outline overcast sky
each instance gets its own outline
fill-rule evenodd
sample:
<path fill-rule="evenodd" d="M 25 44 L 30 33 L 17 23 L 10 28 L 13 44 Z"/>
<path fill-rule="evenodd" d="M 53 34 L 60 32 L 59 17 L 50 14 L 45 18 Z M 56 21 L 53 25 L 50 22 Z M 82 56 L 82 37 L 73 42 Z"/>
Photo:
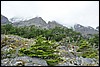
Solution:
<path fill-rule="evenodd" d="M 37 16 L 40 17 L 42 17 L 46 22 L 54 20 L 61 24 L 63 24 L 65 26 L 71 26 L 75 24 L 80 24 L 84 26 L 91 26 L 95 28 L 95 27 L 99 26 L 99 1 L 1 1 L 1 14 L 5 16 L 9 19 L 13 17 L 19 17 L 26 18 L 30 19 L 28 18 L 33 18 Z"/>

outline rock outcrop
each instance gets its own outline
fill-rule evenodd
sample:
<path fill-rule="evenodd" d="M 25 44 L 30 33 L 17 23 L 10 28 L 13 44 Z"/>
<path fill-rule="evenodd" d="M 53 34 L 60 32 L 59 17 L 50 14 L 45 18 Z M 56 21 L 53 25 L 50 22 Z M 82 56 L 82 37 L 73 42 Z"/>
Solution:
<path fill-rule="evenodd" d="M 61 62 L 60 62 L 56 65 L 54 66 L 98 66 L 99 64 L 99 59 L 91 58 L 84 58 L 81 56 L 76 56 L 80 53 L 75 51 L 77 50 L 76 49 L 69 47 L 71 48 L 64 46 L 60 46 L 56 49 L 59 49 L 60 52 L 57 54 L 61 54 L 59 55 L 65 60 Z M 76 47 L 75 45 L 74 47 Z M 71 46 L 71 45 L 70 44 L 70 46 Z"/>
<path fill-rule="evenodd" d="M 22 56 L 20 57 L 12 58 L 8 58 L 1 60 L 1 66 L 48 66 L 48 65 L 45 60 L 39 58 L 35 58 L 34 56 L 34 58 L 26 56 Z"/>
<path fill-rule="evenodd" d="M 18 56 L 18 50 L 23 47 L 27 47 L 26 48 L 30 47 L 30 44 L 34 43 L 34 40 L 32 39 L 26 39 L 18 36 L 12 35 L 1 35 L 1 58 L 3 59 L 8 57 L 11 58 Z"/>
<path fill-rule="evenodd" d="M 32 45 L 31 44 L 35 43 L 33 39 L 28 39 L 13 35 L 1 35 L 1 60 L 2 58 L 1 62 L 1 66 L 48 66 L 45 60 L 39 58 L 33 57 L 35 58 L 31 57 L 25 56 L 20 56 L 19 49 L 23 48 L 22 47 L 28 48 Z"/>

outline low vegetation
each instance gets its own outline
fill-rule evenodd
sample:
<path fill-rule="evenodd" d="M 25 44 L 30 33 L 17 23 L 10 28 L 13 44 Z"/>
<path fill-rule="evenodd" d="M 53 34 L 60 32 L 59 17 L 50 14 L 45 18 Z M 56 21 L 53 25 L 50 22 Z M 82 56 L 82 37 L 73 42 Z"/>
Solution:
<path fill-rule="evenodd" d="M 80 48 L 76 50 L 78 51 L 76 52 L 82 52 L 82 54 L 78 56 L 81 56 L 87 58 L 94 58 L 98 59 L 99 57 L 99 48 L 98 50 L 99 44 L 99 35 L 97 34 L 91 36 L 91 38 L 84 38 L 79 32 L 75 32 L 73 29 L 67 28 L 56 27 L 52 29 L 40 29 L 34 26 L 35 25 L 27 27 L 26 26 L 24 27 L 15 27 L 10 24 L 5 24 L 7 25 L 2 25 L 1 28 L 1 34 L 6 34 L 6 35 L 10 34 L 11 36 L 11 34 L 21 36 L 21 37 L 30 39 L 33 38 L 35 39 L 35 43 L 32 43 L 30 47 L 28 48 L 26 48 L 24 47 L 19 50 L 19 56 L 22 55 L 26 55 L 32 57 L 36 57 L 44 59 L 47 61 L 48 65 L 52 66 L 61 61 L 63 60 L 59 57 L 61 56 L 56 53 L 60 51 L 57 51 L 56 48 L 57 46 L 62 45 L 61 43 L 63 43 L 63 45 L 67 47 L 67 44 L 72 44 L 73 46 L 77 46 Z M 8 41 L 7 38 L 4 38 L 1 43 L 3 44 L 2 47 L 5 47 L 3 46 L 8 45 Z M 12 51 L 12 53 L 16 51 L 15 50 L 13 51 Z M 8 54 L 11 53 L 11 52 L 7 52 Z"/>

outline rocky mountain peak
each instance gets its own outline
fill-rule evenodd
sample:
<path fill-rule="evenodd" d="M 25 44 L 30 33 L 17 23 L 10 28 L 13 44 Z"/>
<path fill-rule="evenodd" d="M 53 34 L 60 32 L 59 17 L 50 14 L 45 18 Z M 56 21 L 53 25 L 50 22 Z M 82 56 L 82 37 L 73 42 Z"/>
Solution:
<path fill-rule="evenodd" d="M 95 34 L 98 34 L 99 32 L 97 30 L 90 26 L 86 27 L 79 24 L 78 24 L 74 25 L 74 27 L 75 31 L 79 32 L 84 36 Z"/>
<path fill-rule="evenodd" d="M 94 28 L 90 26 L 86 27 L 93 30 L 94 30 Z"/>
<path fill-rule="evenodd" d="M 76 29 L 84 27 L 83 26 L 79 24 L 75 24 L 74 27 Z"/>
<path fill-rule="evenodd" d="M 14 26 L 29 26 L 34 25 L 41 28 L 45 28 L 48 29 L 58 27 L 64 27 L 64 26 L 55 21 L 50 21 L 47 23 L 40 17 L 37 17 L 27 20 L 20 21 L 12 23 Z M 75 31 L 82 33 L 83 35 L 92 34 L 97 34 L 99 30 L 99 26 L 95 29 L 89 26 L 87 27 L 83 26 L 79 24 L 75 24 L 74 27 Z M 8 18 L 2 15 L 1 16 L 1 24 L 11 23 L 8 19 Z"/>
<path fill-rule="evenodd" d="M 45 21 L 40 17 L 37 17 L 27 20 L 14 23 L 12 24 L 15 26 L 29 26 L 34 25 L 38 27 L 43 27 L 47 25 Z"/>
<path fill-rule="evenodd" d="M 99 32 L 99 26 L 98 26 L 96 28 Z"/>
<path fill-rule="evenodd" d="M 33 23 L 35 23 L 46 24 L 46 22 L 40 17 L 36 17 L 28 20 L 29 21 L 33 21 Z"/>
<path fill-rule="evenodd" d="M 11 23 L 8 19 L 8 18 L 2 15 L 1 16 L 1 24 L 4 24 Z"/>
<path fill-rule="evenodd" d="M 49 21 L 48 24 L 48 28 L 52 28 L 59 27 L 64 27 L 64 26 L 55 21 Z"/>
<path fill-rule="evenodd" d="M 14 26 L 29 26 L 34 25 L 41 28 L 47 28 L 45 29 L 53 28 L 58 27 L 56 26 L 62 27 L 64 26 L 55 21 L 50 21 L 47 23 L 40 17 L 36 17 L 28 20 L 22 21 L 21 21 L 13 23 Z"/>

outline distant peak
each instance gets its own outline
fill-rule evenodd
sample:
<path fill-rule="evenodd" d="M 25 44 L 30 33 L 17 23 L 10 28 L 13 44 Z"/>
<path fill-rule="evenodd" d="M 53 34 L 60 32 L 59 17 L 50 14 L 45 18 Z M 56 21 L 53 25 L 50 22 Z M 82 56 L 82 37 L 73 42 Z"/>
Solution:
<path fill-rule="evenodd" d="M 40 17 L 33 17 L 36 19 L 43 19 Z"/>
<path fill-rule="evenodd" d="M 83 27 L 85 27 L 79 24 L 75 24 L 74 27 L 79 27 L 77 28 Z"/>
<path fill-rule="evenodd" d="M 4 24 L 11 23 L 8 19 L 8 18 L 1 14 L 1 24 Z"/>
<path fill-rule="evenodd" d="M 50 23 L 60 24 L 54 20 L 52 21 L 48 21 L 48 25 Z"/>

